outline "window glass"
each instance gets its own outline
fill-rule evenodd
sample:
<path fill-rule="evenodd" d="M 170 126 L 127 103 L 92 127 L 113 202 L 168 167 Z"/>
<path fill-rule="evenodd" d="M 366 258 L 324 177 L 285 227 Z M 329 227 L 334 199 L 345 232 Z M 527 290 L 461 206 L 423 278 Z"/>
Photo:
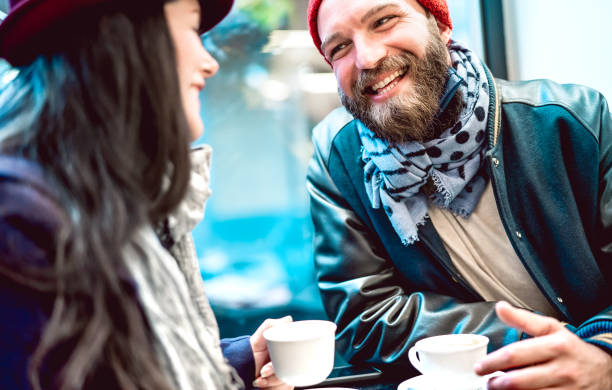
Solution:
<path fill-rule="evenodd" d="M 218 319 L 222 337 L 251 333 L 265 318 L 290 314 L 297 318 L 326 318 L 316 286 L 312 255 L 312 229 L 305 183 L 307 164 L 312 153 L 311 130 L 326 114 L 339 105 L 336 83 L 329 67 L 314 48 L 309 34 L 305 29 L 306 1 L 276 0 L 238 1 L 229 18 L 204 37 L 205 45 L 220 62 L 220 72 L 209 80 L 203 94 L 202 113 L 206 129 L 204 135 L 196 144 L 207 143 L 214 148 L 211 179 L 212 195 L 207 206 L 205 220 L 193 231 L 206 290 Z M 467 44 L 481 56 L 482 48 L 478 2 L 471 0 L 449 1 L 454 24 L 453 37 Z"/>
<path fill-rule="evenodd" d="M 447 0 L 448 5 L 453 24 L 453 28 L 452 39 L 461 42 L 477 54 L 480 59 L 484 61 L 484 56 L 482 32 L 480 1 L 470 0 Z"/>
<path fill-rule="evenodd" d="M 217 316 L 223 337 L 250 333 L 266 318 L 290 314 L 297 318 L 325 318 L 315 282 L 311 250 L 312 232 L 305 183 L 306 168 L 312 152 L 310 132 L 315 120 L 304 108 L 305 99 L 317 98 L 305 96 L 303 75 L 312 73 L 315 66 L 328 68 L 311 46 L 309 36 L 303 31 L 290 31 L 290 21 L 296 9 L 293 0 L 239 2 L 228 19 L 204 37 L 204 43 L 221 64 L 217 76 L 208 80 L 203 93 L 202 115 L 205 123 L 205 134 L 195 144 L 208 143 L 214 148 L 211 179 L 212 195 L 207 205 L 205 220 L 193 232 L 207 293 Z M 323 100 L 332 98 L 322 110 L 328 110 L 338 103 L 334 83 L 332 90 Z"/>

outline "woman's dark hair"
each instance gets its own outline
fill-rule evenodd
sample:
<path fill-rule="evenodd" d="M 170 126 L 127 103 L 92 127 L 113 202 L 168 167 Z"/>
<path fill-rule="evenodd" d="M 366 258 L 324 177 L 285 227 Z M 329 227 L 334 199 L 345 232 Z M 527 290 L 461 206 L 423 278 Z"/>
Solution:
<path fill-rule="evenodd" d="M 51 315 L 29 366 L 29 378 L 35 388 L 81 389 L 90 387 L 132 389 L 167 389 L 171 387 L 155 358 L 149 329 L 138 302 L 134 286 L 125 268 L 122 250 L 138 228 L 161 220 L 181 202 L 189 181 L 189 131 L 181 103 L 173 43 L 164 17 L 163 0 L 117 0 L 64 23 L 71 30 L 54 34 L 43 53 L 19 69 L 19 74 L 0 94 L 0 152 L 22 156 L 39 163 L 48 179 L 59 192 L 59 198 L 66 215 L 66 224 L 58 234 L 57 249 L 47 277 L 23 278 L 28 269 L 20 273 L 19 282 L 55 297 Z M 60 367 L 60 372 L 53 372 L 50 367 Z"/>

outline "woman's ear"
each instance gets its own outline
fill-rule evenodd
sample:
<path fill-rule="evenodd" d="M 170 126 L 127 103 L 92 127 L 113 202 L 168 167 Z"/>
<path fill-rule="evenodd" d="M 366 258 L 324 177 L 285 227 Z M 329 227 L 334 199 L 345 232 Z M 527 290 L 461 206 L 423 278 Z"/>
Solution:
<path fill-rule="evenodd" d="M 451 37 L 452 31 L 452 29 L 448 26 L 444 24 L 437 20 L 436 20 L 442 42 L 446 45 L 448 45 Z"/>

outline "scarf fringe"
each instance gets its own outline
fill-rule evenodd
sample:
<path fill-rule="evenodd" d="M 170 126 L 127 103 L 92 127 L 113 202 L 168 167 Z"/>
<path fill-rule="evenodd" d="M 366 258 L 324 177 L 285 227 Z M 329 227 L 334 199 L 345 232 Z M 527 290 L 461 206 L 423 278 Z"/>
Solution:
<path fill-rule="evenodd" d="M 436 194 L 442 195 L 441 201 L 440 198 L 434 198 L 434 202 L 439 202 L 439 205 L 448 208 L 453 198 L 450 192 L 443 184 L 440 178 L 434 172 L 431 177 L 436 188 Z"/>
<path fill-rule="evenodd" d="M 452 206 L 448 208 L 451 212 L 465 219 L 467 219 L 471 214 L 473 212 L 464 208 L 453 208 Z"/>
<path fill-rule="evenodd" d="M 423 217 L 420 221 L 415 224 L 417 228 L 417 232 L 413 234 L 406 238 L 401 238 L 401 241 L 404 246 L 409 246 L 413 244 L 419 240 L 418 233 L 418 227 L 425 225 L 427 221 L 428 218 L 429 220 L 429 215 L 425 214 Z"/>

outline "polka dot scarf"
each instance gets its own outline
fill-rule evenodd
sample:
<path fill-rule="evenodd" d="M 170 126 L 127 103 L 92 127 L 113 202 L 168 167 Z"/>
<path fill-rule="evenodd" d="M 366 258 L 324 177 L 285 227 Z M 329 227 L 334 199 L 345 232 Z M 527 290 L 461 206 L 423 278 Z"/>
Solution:
<path fill-rule="evenodd" d="M 446 94 L 455 92 L 457 85 L 463 96 L 465 104 L 459 120 L 455 125 L 445 130 L 439 138 L 424 143 L 412 142 L 392 145 L 376 136 L 358 120 L 358 129 L 362 143 L 362 159 L 365 163 L 364 172 L 365 187 L 373 208 L 383 207 L 403 245 L 409 245 L 418 240 L 417 226 L 423 224 L 427 215 L 428 199 L 421 189 L 431 177 L 436 189 L 429 197 L 435 206 L 446 208 L 458 215 L 467 218 L 475 208 L 486 185 L 486 179 L 482 168 L 485 154 L 486 122 L 489 103 L 488 86 L 483 67 L 474 54 L 456 42 L 452 42 L 449 48 L 454 69 L 450 70 L 446 90 Z M 449 100 L 446 95 L 441 100 Z"/>

